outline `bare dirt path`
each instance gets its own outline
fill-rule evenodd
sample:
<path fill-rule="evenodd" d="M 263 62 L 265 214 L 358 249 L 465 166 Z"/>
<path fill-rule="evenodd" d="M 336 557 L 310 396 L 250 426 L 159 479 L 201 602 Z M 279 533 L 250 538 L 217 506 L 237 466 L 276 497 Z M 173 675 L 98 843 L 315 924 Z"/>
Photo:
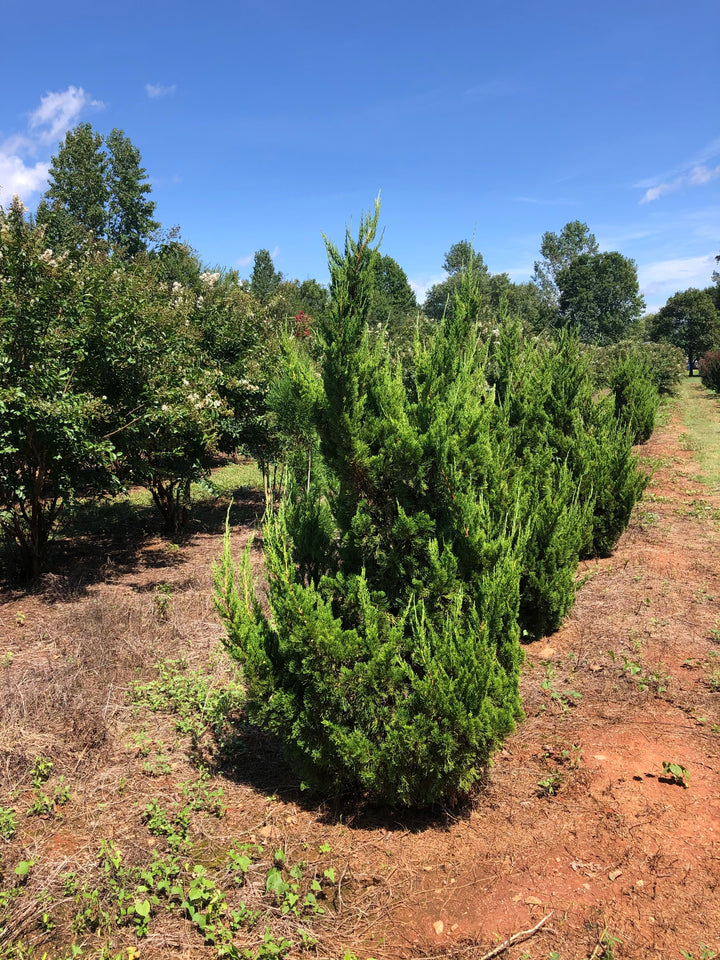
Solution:
<path fill-rule="evenodd" d="M 576 607 L 559 633 L 528 647 L 522 687 L 527 719 L 499 753 L 483 790 L 469 809 L 422 817 L 402 813 L 319 807 L 304 800 L 273 745 L 245 730 L 224 756 L 205 735 L 198 744 L 176 730 L 171 711 L 152 712 L 127 698 L 129 684 L 155 679 L 155 662 L 177 658 L 209 680 L 205 699 L 232 681 L 232 667 L 218 645 L 220 630 L 210 602 L 210 563 L 220 548 L 219 526 L 214 520 L 177 548 L 147 532 L 118 558 L 102 540 L 84 545 L 86 575 L 74 575 L 74 554 L 66 552 L 37 593 L 4 592 L 0 606 L 0 957 L 65 958 L 73 942 L 83 955 L 122 958 L 217 957 L 218 945 L 206 944 L 186 917 L 154 908 L 148 933 L 138 940 L 133 926 L 78 921 L 78 905 L 57 879 L 69 870 L 107 897 L 98 858 L 99 844 L 111 839 L 128 865 L 144 865 L 167 841 L 149 833 L 141 812 L 154 801 L 176 810 L 198 778 L 198 754 L 208 763 L 207 790 L 220 789 L 227 811 L 221 818 L 193 812 L 185 857 L 203 864 L 234 905 L 241 896 L 264 913 L 258 925 L 235 933 L 236 954 L 262 958 L 264 927 L 293 943 L 286 956 L 406 958 L 481 958 L 513 935 L 552 915 L 532 936 L 501 954 L 511 960 L 682 959 L 720 955 L 720 498 L 698 480 L 698 467 L 676 410 L 640 453 L 654 477 L 613 557 L 584 565 Z M 325 913 L 299 919 L 269 899 L 265 881 L 276 850 L 320 876 L 329 869 L 335 880 L 324 888 Z M 37 756 L 48 756 L 69 786 L 70 802 L 43 815 L 25 815 L 34 797 L 30 771 Z M 241 891 L 232 885 L 223 858 L 241 840 L 264 848 Z M 16 833 L 2 839 L 2 809 L 18 811 Z M 14 879 L 15 864 L 33 860 L 25 885 Z M 247 539 L 252 523 L 236 527 L 236 546 Z M 707 400 L 709 414 L 720 420 L 717 401 Z"/>

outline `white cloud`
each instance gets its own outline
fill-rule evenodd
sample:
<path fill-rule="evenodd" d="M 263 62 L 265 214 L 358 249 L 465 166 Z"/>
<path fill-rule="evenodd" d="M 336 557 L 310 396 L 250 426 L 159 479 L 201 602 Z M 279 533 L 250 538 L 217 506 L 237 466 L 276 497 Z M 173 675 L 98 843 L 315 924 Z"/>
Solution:
<path fill-rule="evenodd" d="M 661 196 L 679 189 L 683 182 L 683 178 L 681 177 L 671 183 L 662 183 L 654 187 L 648 189 L 640 201 L 640 204 L 651 202 L 657 199 Z"/>
<path fill-rule="evenodd" d="M 76 124 L 83 109 L 89 106 L 101 109 L 104 105 L 101 101 L 92 100 L 86 93 L 82 87 L 71 86 L 65 91 L 49 93 L 42 97 L 40 105 L 30 116 L 29 126 L 31 130 L 38 130 L 39 139 L 44 143 L 55 143 L 62 138 L 67 131 Z"/>
<path fill-rule="evenodd" d="M 408 278 L 409 284 L 415 295 L 418 304 L 422 304 L 425 300 L 428 292 L 431 287 L 447 279 L 447 274 L 444 272 L 429 275 L 425 275 L 418 279 Z"/>
<path fill-rule="evenodd" d="M 648 310 L 652 311 L 662 306 L 668 297 L 679 291 L 693 287 L 702 289 L 710 285 L 712 272 L 717 267 L 713 254 L 703 256 L 657 261 L 639 266 L 638 275 L 641 290 L 647 301 Z"/>
<path fill-rule="evenodd" d="M 27 130 L 10 136 L 0 143 L 0 203 L 7 205 L 16 193 L 24 202 L 44 189 L 50 164 L 49 158 L 37 160 L 38 156 L 46 155 L 50 144 L 54 147 L 70 128 L 78 122 L 82 112 L 90 108 L 103 108 L 102 102 L 92 99 L 81 87 L 69 86 L 66 91 L 50 92 L 41 98 L 40 104 L 29 116 Z"/>
<path fill-rule="evenodd" d="M 173 95 L 176 91 L 177 88 L 175 84 L 166 86 L 147 83 L 145 86 L 147 96 L 152 99 Z"/>
<path fill-rule="evenodd" d="M 643 181 L 637 185 L 643 188 L 647 188 L 639 203 L 643 204 L 651 202 L 662 196 L 688 186 L 702 186 L 720 176 L 720 165 L 708 167 L 707 162 L 716 158 L 720 150 L 720 138 L 713 141 L 702 150 L 694 159 L 683 164 L 674 171 L 674 175 L 667 173 L 653 180 Z"/>
<path fill-rule="evenodd" d="M 697 165 L 690 173 L 689 180 L 692 185 L 703 185 L 720 176 L 720 165 L 713 168 L 709 168 L 704 165 Z"/>
<path fill-rule="evenodd" d="M 0 146 L 0 204 L 7 207 L 16 193 L 22 200 L 33 194 L 41 191 L 46 184 L 49 166 L 48 162 L 38 162 L 33 165 L 26 165 L 19 156 L 4 153 Z"/>
<path fill-rule="evenodd" d="M 276 245 L 270 254 L 272 260 L 273 260 L 277 259 L 280 254 L 280 249 L 278 245 Z"/>
<path fill-rule="evenodd" d="M 253 262 L 254 256 L 253 254 L 249 254 L 249 255 L 237 258 L 236 263 L 237 266 L 244 267 L 249 266 Z"/>

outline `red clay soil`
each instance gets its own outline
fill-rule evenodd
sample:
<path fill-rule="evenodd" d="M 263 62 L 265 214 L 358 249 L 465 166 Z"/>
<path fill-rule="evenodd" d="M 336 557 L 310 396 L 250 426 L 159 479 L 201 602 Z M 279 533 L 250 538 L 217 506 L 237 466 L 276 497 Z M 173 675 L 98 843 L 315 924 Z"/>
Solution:
<path fill-rule="evenodd" d="M 545 924 L 501 953 L 510 960 L 674 959 L 720 949 L 720 504 L 697 479 L 698 465 L 679 440 L 683 427 L 674 416 L 641 450 L 643 462 L 655 472 L 629 527 L 610 559 L 584 563 L 576 606 L 558 634 L 527 647 L 522 689 L 527 718 L 500 751 L 483 787 L 469 808 L 428 817 L 391 812 L 326 808 L 309 804 L 266 740 L 248 736 L 242 760 L 232 772 L 218 767 L 209 784 L 222 786 L 229 811 L 221 821 L 205 820 L 196 850 L 227 849 L 232 840 L 249 839 L 334 867 L 338 882 L 331 908 L 312 929 L 319 942 L 310 955 L 341 958 L 350 949 L 360 958 L 466 958 L 480 960 L 513 936 Z M 220 682 L 230 668 L 216 652 L 221 631 L 209 601 L 210 562 L 220 549 L 218 531 L 198 533 L 175 554 L 149 535 L 129 559 L 108 551 L 70 592 L 61 586 L 69 570 L 58 566 L 38 594 L 6 593 L 0 606 L 0 634 L 14 657 L 4 671 L 5 695 L 19 705 L 13 714 L 7 703 L 0 728 L 0 804 L 32 799 L 27 767 L 43 751 L 66 773 L 74 794 L 61 822 L 28 818 L 5 859 L 31 854 L 45 869 L 38 890 L 66 869 L 96 862 L 99 839 L 110 836 L 130 862 L 147 857 L 150 840 L 137 813 L 153 797 L 173 798 L 193 770 L 186 753 L 169 745 L 171 770 L 154 777 L 141 776 L 142 757 L 129 737 L 139 724 L 123 693 L 131 679 L 153 677 L 152 662 L 161 656 L 185 656 L 192 665 L 205 665 L 212 655 Z M 137 947 L 144 958 L 218 956 L 194 932 L 159 918 Z M 14 918 L 13 936 L 65 956 L 41 932 L 30 909 Z M 150 737 L 169 744 L 174 735 L 158 713 L 142 719 Z M 111 660 L 115 673 L 93 702 L 87 676 L 101 674 Z M 173 604 L 168 616 L 157 617 L 157 586 L 172 584 Z M 235 528 L 236 548 L 247 539 L 251 525 L 246 521 Z M 46 678 L 41 693 L 31 697 L 30 677 Z M 262 943 L 262 926 L 254 941 L 238 941 L 239 950 Z M 59 680 L 59 663 L 74 687 L 69 693 Z M 102 638 L 101 653 L 90 655 L 92 636 Z M 291 957 L 302 956 L 294 925 Z M 84 657 L 83 675 L 70 673 L 77 657 Z M 268 912 L 268 922 L 279 931 L 284 919 Z M 73 697 L 86 689 L 81 709 Z M 102 618 L 112 606 L 112 624 Z"/>

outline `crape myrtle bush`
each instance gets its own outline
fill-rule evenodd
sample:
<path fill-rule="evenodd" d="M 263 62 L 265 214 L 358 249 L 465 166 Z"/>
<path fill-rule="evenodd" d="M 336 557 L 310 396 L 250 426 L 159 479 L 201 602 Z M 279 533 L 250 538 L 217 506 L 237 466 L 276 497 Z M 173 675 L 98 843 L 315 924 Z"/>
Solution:
<path fill-rule="evenodd" d="M 599 388 L 609 388 L 612 375 L 619 363 L 632 358 L 643 363 L 643 377 L 649 378 L 661 396 L 672 395 L 683 378 L 686 368 L 686 356 L 680 348 L 667 343 L 643 342 L 627 340 L 614 344 L 600 347 L 596 346 L 587 348 L 587 355 Z"/>
<path fill-rule="evenodd" d="M 706 352 L 699 362 L 699 371 L 702 382 L 705 387 L 716 392 L 720 392 L 720 351 L 716 350 Z"/>
<path fill-rule="evenodd" d="M 614 418 L 612 400 L 594 396 L 594 382 L 576 336 L 564 331 L 556 342 L 523 341 L 519 326 L 503 315 L 493 336 L 480 338 L 480 298 L 472 269 L 461 280 L 452 308 L 426 343 L 417 342 L 411 371 L 403 371 L 368 336 L 367 322 L 378 211 L 362 221 L 357 242 L 347 233 L 343 255 L 328 242 L 333 307 L 320 326 L 320 369 L 291 344 L 285 352 L 285 371 L 270 394 L 278 430 L 284 435 L 291 475 L 283 503 L 265 516 L 264 545 L 268 582 L 268 613 L 255 595 L 248 548 L 236 572 L 227 541 L 215 574 L 215 601 L 226 628 L 228 649 L 244 664 L 251 720 L 284 740 L 289 758 L 307 787 L 329 791 L 354 790 L 391 803 L 410 804 L 461 797 L 478 781 L 494 747 L 522 714 L 519 695 L 520 637 L 556 628 L 573 602 L 578 556 L 608 552 L 622 531 L 645 481 L 632 454 L 629 431 Z"/>
<path fill-rule="evenodd" d="M 186 520 L 190 484 L 207 476 L 224 433 L 247 412 L 238 399 L 242 393 L 260 392 L 246 378 L 238 387 L 240 363 L 228 374 L 221 368 L 222 354 L 212 355 L 203 335 L 202 295 L 158 280 L 158 262 L 144 255 L 121 261 L 88 234 L 73 250 L 54 251 L 47 246 L 46 227 L 33 221 L 18 200 L 6 211 L 0 207 L 0 526 L 5 546 L 11 547 L 8 567 L 30 577 L 40 574 L 61 515 L 91 498 L 114 493 L 132 483 L 149 488 L 169 530 L 175 530 Z M 206 326 L 221 314 L 238 334 L 243 305 L 223 293 L 206 292 L 204 309 L 210 314 Z M 250 372 L 247 349 L 244 370 Z"/>

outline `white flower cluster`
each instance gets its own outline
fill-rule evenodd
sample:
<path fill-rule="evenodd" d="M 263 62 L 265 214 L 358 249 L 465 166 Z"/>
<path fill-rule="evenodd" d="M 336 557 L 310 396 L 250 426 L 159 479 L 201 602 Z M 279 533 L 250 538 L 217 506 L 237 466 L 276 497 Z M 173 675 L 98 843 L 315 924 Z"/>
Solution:
<path fill-rule="evenodd" d="M 206 407 L 211 407 L 216 409 L 220 407 L 221 403 L 220 399 L 215 399 L 212 395 L 208 394 L 202 399 L 197 393 L 190 393 L 187 399 L 196 409 L 200 410 Z"/>
<path fill-rule="evenodd" d="M 199 278 L 201 282 L 206 288 L 211 289 L 217 282 L 220 278 L 220 272 L 206 272 L 201 273 Z"/>
<path fill-rule="evenodd" d="M 245 378 L 240 378 L 238 382 L 243 387 L 249 392 L 256 392 L 260 389 L 257 385 L 252 383 Z"/>
<path fill-rule="evenodd" d="M 54 267 L 58 266 L 58 261 L 54 258 L 54 254 L 52 250 L 48 248 L 39 255 L 39 259 L 43 262 L 49 266 Z"/>

